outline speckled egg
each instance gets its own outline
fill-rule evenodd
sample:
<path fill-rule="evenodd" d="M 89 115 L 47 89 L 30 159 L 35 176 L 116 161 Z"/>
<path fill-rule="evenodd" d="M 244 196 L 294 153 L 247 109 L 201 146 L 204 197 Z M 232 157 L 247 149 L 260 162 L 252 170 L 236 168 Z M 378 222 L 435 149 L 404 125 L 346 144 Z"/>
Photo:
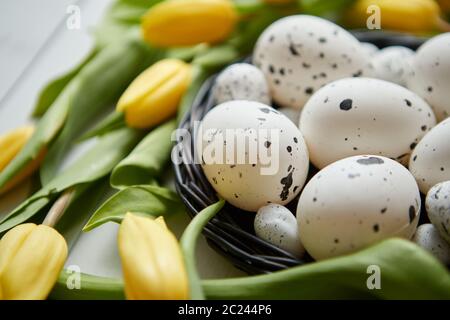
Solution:
<path fill-rule="evenodd" d="M 450 118 L 443 121 L 433 128 L 423 138 L 417 145 L 412 154 L 409 163 L 409 168 L 413 175 L 414 175 L 422 193 L 426 194 L 431 187 L 436 184 L 450 179 Z"/>
<path fill-rule="evenodd" d="M 355 37 L 345 30 L 329 21 L 318 17 L 306 15 L 295 15 L 280 19 L 271 25 L 262 33 L 257 42 L 254 50 L 253 61 L 266 75 L 272 95 L 273 100 L 283 107 L 289 107 L 297 109 L 301 109 L 314 92 L 324 85 L 336 79 L 354 76 L 367 76 L 369 71 L 369 56 Z"/>
<path fill-rule="evenodd" d="M 426 199 L 426 208 L 427 214 L 430 220 L 436 228 L 440 234 L 442 238 L 446 240 L 449 245 L 450 243 L 450 181 L 444 181 L 446 182 L 439 183 L 431 188 L 427 194 Z"/>
<path fill-rule="evenodd" d="M 264 75 L 259 69 L 252 65 L 245 63 L 236 63 L 228 67 L 220 73 L 215 82 L 214 89 L 214 97 L 217 104 L 233 100 L 246 100 L 255 101 L 267 104 L 271 102 L 268 85 Z"/>
<path fill-rule="evenodd" d="M 408 76 L 410 76 L 412 69 L 411 64 L 411 60 L 414 54 L 414 51 L 406 47 L 400 46 L 390 46 L 380 50 L 374 54 L 371 61 L 374 68 L 374 72 L 373 77 L 395 83 L 404 86 L 406 86 Z"/>
<path fill-rule="evenodd" d="M 372 57 L 373 56 L 379 51 L 379 48 L 375 45 L 371 43 L 367 42 L 361 42 L 361 45 L 368 55 Z"/>
<path fill-rule="evenodd" d="M 418 227 L 415 236 L 414 234 L 413 241 L 419 246 L 428 251 L 445 265 L 450 265 L 450 246 L 440 235 L 437 229 L 431 224 L 423 224 Z"/>
<path fill-rule="evenodd" d="M 259 208 L 255 217 L 254 224 L 255 233 L 258 237 L 265 240 L 286 251 L 298 257 L 302 257 L 305 251 L 300 241 L 297 222 L 295 216 L 284 206 L 276 204 L 269 204 L 269 205 Z"/>
<path fill-rule="evenodd" d="M 200 154 L 203 170 L 212 187 L 225 199 L 234 206 L 249 211 L 255 211 L 261 207 L 270 203 L 286 204 L 294 198 L 300 191 L 305 181 L 309 165 L 308 151 L 301 133 L 295 124 L 282 114 L 273 108 L 261 103 L 241 100 L 237 100 L 221 104 L 213 108 L 203 119 L 197 137 L 197 150 Z"/>
<path fill-rule="evenodd" d="M 450 115 L 450 50 L 450 33 L 445 33 L 432 38 L 424 43 L 418 50 L 412 61 L 412 65 L 414 73 L 412 77 L 408 80 L 408 87 L 426 100 L 432 107 L 438 120 L 442 120 Z"/>
<path fill-rule="evenodd" d="M 321 168 L 335 161 L 352 155 L 365 154 L 373 154 L 385 156 L 396 160 L 404 164 L 408 162 L 409 156 L 417 143 L 436 122 L 433 112 L 426 102 L 414 93 L 405 88 L 395 84 L 381 80 L 366 78 L 349 78 L 336 81 L 327 85 L 316 93 L 307 103 L 302 111 L 300 122 L 300 128 L 307 143 L 310 154 L 310 158 L 314 165 Z"/>
<path fill-rule="evenodd" d="M 301 194 L 297 209 L 297 219 L 299 226 L 300 239 L 306 250 L 311 256 L 318 260 L 353 252 L 384 239 L 395 236 L 407 238 L 411 238 L 415 231 L 419 219 L 420 209 L 420 194 L 414 178 L 405 167 L 395 161 L 388 158 L 374 155 L 350 157 L 337 161 L 318 172 L 306 185 Z"/>

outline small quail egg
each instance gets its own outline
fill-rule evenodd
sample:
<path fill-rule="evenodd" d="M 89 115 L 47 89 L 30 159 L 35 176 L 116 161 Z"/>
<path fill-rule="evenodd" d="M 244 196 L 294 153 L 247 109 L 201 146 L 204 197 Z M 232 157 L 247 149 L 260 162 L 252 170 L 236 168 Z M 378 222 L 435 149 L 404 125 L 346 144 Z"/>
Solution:
<path fill-rule="evenodd" d="M 415 52 L 408 48 L 401 46 L 391 46 L 382 49 L 373 55 L 371 62 L 374 68 L 374 77 L 380 79 L 395 83 L 406 87 L 407 76 L 411 74 L 412 67 L 411 66 L 410 61 Z"/>
<path fill-rule="evenodd" d="M 424 249 L 428 251 L 445 265 L 450 265 L 450 246 L 440 235 L 437 229 L 431 224 L 421 224 L 418 228 L 413 238 L 413 242 L 414 242 L 418 245 Z"/>
<path fill-rule="evenodd" d="M 446 240 L 449 245 L 450 243 L 450 181 L 444 181 L 446 182 L 439 183 L 431 188 L 427 194 L 426 199 L 426 208 L 427 214 L 430 220 L 436 228 L 440 234 L 442 238 Z"/>
<path fill-rule="evenodd" d="M 417 143 L 436 122 L 433 112 L 426 102 L 414 93 L 403 87 L 383 80 L 364 78 L 346 78 L 328 84 L 311 97 L 302 111 L 300 122 L 300 127 L 309 149 L 311 162 L 317 167 L 321 168 L 335 161 L 352 155 L 365 154 L 375 154 L 392 158 L 404 164 L 408 163 L 409 156 Z"/>
<path fill-rule="evenodd" d="M 270 204 L 260 208 L 255 216 L 254 225 L 255 232 L 257 236 L 294 255 L 300 258 L 304 253 L 304 249 L 300 241 L 297 222 L 295 216 L 284 206 L 276 204 Z"/>
<path fill-rule="evenodd" d="M 449 141 L 450 133 L 450 118 L 443 121 L 437 125 L 428 132 L 417 145 L 410 158 L 409 165 L 409 169 L 413 175 L 414 175 L 422 193 L 426 194 L 431 187 L 436 184 L 450 179 L 450 145 Z"/>
<path fill-rule="evenodd" d="M 303 15 L 293 15 L 279 20 L 270 25 L 260 36 L 254 49 L 253 60 L 256 66 L 263 71 L 269 84 L 273 100 L 282 107 L 289 107 L 300 110 L 314 92 L 324 85 L 334 80 L 353 76 L 357 77 L 370 75 L 369 70 L 370 65 L 369 56 L 354 36 L 339 26 L 327 20 L 315 16 Z"/>
<path fill-rule="evenodd" d="M 245 63 L 236 63 L 228 67 L 220 73 L 216 80 L 214 90 L 214 96 L 217 104 L 233 100 L 246 100 L 255 101 L 267 104 L 270 104 L 269 88 L 264 75 L 259 69 L 252 65 Z"/>
<path fill-rule="evenodd" d="M 450 49 L 450 31 L 434 37 L 427 41 L 418 49 L 416 54 L 412 60 L 413 76 L 408 79 L 408 88 L 417 93 L 429 103 L 434 110 L 436 116 L 439 121 L 443 120 L 450 115 Z"/>
<path fill-rule="evenodd" d="M 414 178 L 405 167 L 395 161 L 388 158 L 374 155 L 350 157 L 334 162 L 317 173 L 306 185 L 301 194 L 297 209 L 297 219 L 299 226 L 300 239 L 306 250 L 311 256 L 318 260 L 353 252 L 387 238 L 396 236 L 410 239 L 414 233 L 419 219 L 420 209 L 420 194 Z"/>
<path fill-rule="evenodd" d="M 371 43 L 367 42 L 361 42 L 361 45 L 366 52 L 370 57 L 373 57 L 379 50 L 379 48 L 375 45 Z"/>
<path fill-rule="evenodd" d="M 197 135 L 197 151 L 202 163 L 204 173 L 214 189 L 226 200 L 233 205 L 244 210 L 254 211 L 269 203 L 285 204 L 291 201 L 300 191 L 306 179 L 309 166 L 309 160 L 308 151 L 302 135 L 297 126 L 281 113 L 271 107 L 258 102 L 242 100 L 224 102 L 207 113 L 202 122 Z"/>

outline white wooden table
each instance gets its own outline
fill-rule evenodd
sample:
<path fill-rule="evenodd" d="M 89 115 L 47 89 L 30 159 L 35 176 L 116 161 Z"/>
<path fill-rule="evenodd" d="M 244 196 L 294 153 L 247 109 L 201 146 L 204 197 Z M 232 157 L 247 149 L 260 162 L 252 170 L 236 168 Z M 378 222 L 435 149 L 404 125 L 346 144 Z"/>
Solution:
<path fill-rule="evenodd" d="M 89 50 L 93 44 L 89 32 L 112 0 L 13 0 L 15 1 L 0 1 L 0 134 L 23 124 L 32 122 L 30 114 L 40 89 L 51 79 L 69 69 L 79 61 Z M 116 239 L 118 224 L 108 223 L 88 233 L 82 233 L 70 253 L 67 265 L 78 265 L 82 272 L 103 276 L 121 277 L 120 262 L 117 251 Z M 198 245 L 198 265 L 203 278 L 218 278 L 244 275 L 236 269 L 226 260 L 210 249 L 203 238 Z M 0 216 L 4 215 L 27 196 L 29 189 L 29 181 L 0 198 Z M 69 16 L 67 10 L 70 5 L 78 5 L 81 11 L 81 28 L 77 30 L 69 30 L 66 26 L 66 21 Z M 167 223 L 178 236 L 189 221 L 187 216 L 177 216 Z M 88 142 L 70 154 L 67 159 L 69 163 L 92 144 Z"/>

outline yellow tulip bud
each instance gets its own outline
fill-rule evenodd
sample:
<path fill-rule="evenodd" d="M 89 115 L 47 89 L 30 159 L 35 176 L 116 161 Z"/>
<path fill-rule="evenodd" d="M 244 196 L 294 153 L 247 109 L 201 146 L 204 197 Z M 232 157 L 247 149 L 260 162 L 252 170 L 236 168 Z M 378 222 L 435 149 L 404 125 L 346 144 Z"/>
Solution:
<path fill-rule="evenodd" d="M 180 101 L 191 81 L 191 66 L 180 60 L 174 59 L 165 59 L 156 63 L 141 73 L 129 86 L 119 100 L 117 106 L 117 111 L 124 112 L 126 121 L 130 127 L 141 128 L 147 128 L 159 124 L 175 115 Z"/>
<path fill-rule="evenodd" d="M 160 3 L 152 7 L 145 15 L 142 22 L 142 30 L 144 39 L 153 45 L 164 47 L 193 45 L 201 43 L 216 43 L 222 41 L 228 37 L 233 30 L 238 19 L 238 15 L 231 0 L 168 0 Z"/>
<path fill-rule="evenodd" d="M 2 171 L 14 158 L 21 150 L 31 137 L 34 131 L 34 126 L 26 126 L 14 130 L 1 136 L 0 137 L 0 171 Z M 33 173 L 39 166 L 45 155 L 45 150 L 42 150 L 40 154 L 21 171 L 10 181 L 2 188 L 0 188 L 0 195 L 6 192 L 18 184 Z"/>
<path fill-rule="evenodd" d="M 127 213 L 120 227 L 118 237 L 118 244 L 122 265 L 124 279 L 125 293 L 127 299 L 138 300 L 156 299 L 160 300 L 171 299 L 188 299 L 188 281 L 180 246 L 175 236 L 166 228 L 163 218 L 155 220 L 129 213 Z"/>
<path fill-rule="evenodd" d="M 19 225 L 7 232 L 0 241 L 0 283 L 2 299 L 14 300 L 33 299 L 45 299 L 57 280 L 66 259 L 68 250 L 65 240 L 56 230 L 48 226 L 29 223 Z"/>
<path fill-rule="evenodd" d="M 366 10 L 372 5 L 377 6 L 380 10 L 381 29 L 415 32 L 427 32 L 443 28 L 445 23 L 440 17 L 441 13 L 438 4 L 433 0 L 358 0 L 346 14 L 347 22 L 354 26 L 362 27 L 366 27 L 366 20 L 370 17 Z"/>

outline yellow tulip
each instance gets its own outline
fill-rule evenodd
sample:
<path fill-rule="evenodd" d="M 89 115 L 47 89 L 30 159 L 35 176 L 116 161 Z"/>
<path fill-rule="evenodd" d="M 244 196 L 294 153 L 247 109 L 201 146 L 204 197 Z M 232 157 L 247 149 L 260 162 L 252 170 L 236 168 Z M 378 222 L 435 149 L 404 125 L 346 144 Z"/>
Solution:
<path fill-rule="evenodd" d="M 127 299 L 138 300 L 188 299 L 188 281 L 180 246 L 176 238 L 167 228 L 162 217 L 155 220 L 129 213 L 127 213 L 119 229 L 118 240 L 119 253 L 121 258 L 124 280 L 125 294 Z"/>
<path fill-rule="evenodd" d="M 381 29 L 386 29 L 421 33 L 435 30 L 445 28 L 445 22 L 440 18 L 441 12 L 437 3 L 433 0 L 358 0 L 346 14 L 347 21 L 354 26 L 365 27 L 369 14 L 366 12 L 369 6 L 374 5 L 380 8 Z"/>
<path fill-rule="evenodd" d="M 67 257 L 68 249 L 64 238 L 53 228 L 45 225 L 36 225 L 32 223 L 27 223 L 16 226 L 6 233 L 0 241 L 0 283 L 2 299 L 13 300 L 45 299 L 54 285 Z"/>
<path fill-rule="evenodd" d="M 180 60 L 174 59 L 165 59 L 156 63 L 141 73 L 129 86 L 119 100 L 117 106 L 117 111 L 124 112 L 126 121 L 128 126 L 142 129 L 154 126 L 166 120 L 175 115 L 180 101 L 191 81 L 191 66 Z"/>
<path fill-rule="evenodd" d="M 34 131 L 34 126 L 26 126 L 14 130 L 1 136 L 0 137 L 0 171 L 2 171 L 14 158 L 21 150 L 31 137 Z M 0 195 L 8 191 L 32 174 L 39 166 L 45 155 L 45 150 L 42 150 L 39 155 L 22 170 L 10 181 L 2 188 L 0 188 Z"/>
<path fill-rule="evenodd" d="M 160 3 L 152 7 L 145 15 L 142 22 L 142 31 L 144 39 L 154 46 L 168 47 L 193 45 L 201 43 L 216 43 L 225 40 L 233 30 L 238 19 L 238 15 L 231 0 L 168 0 Z"/>

